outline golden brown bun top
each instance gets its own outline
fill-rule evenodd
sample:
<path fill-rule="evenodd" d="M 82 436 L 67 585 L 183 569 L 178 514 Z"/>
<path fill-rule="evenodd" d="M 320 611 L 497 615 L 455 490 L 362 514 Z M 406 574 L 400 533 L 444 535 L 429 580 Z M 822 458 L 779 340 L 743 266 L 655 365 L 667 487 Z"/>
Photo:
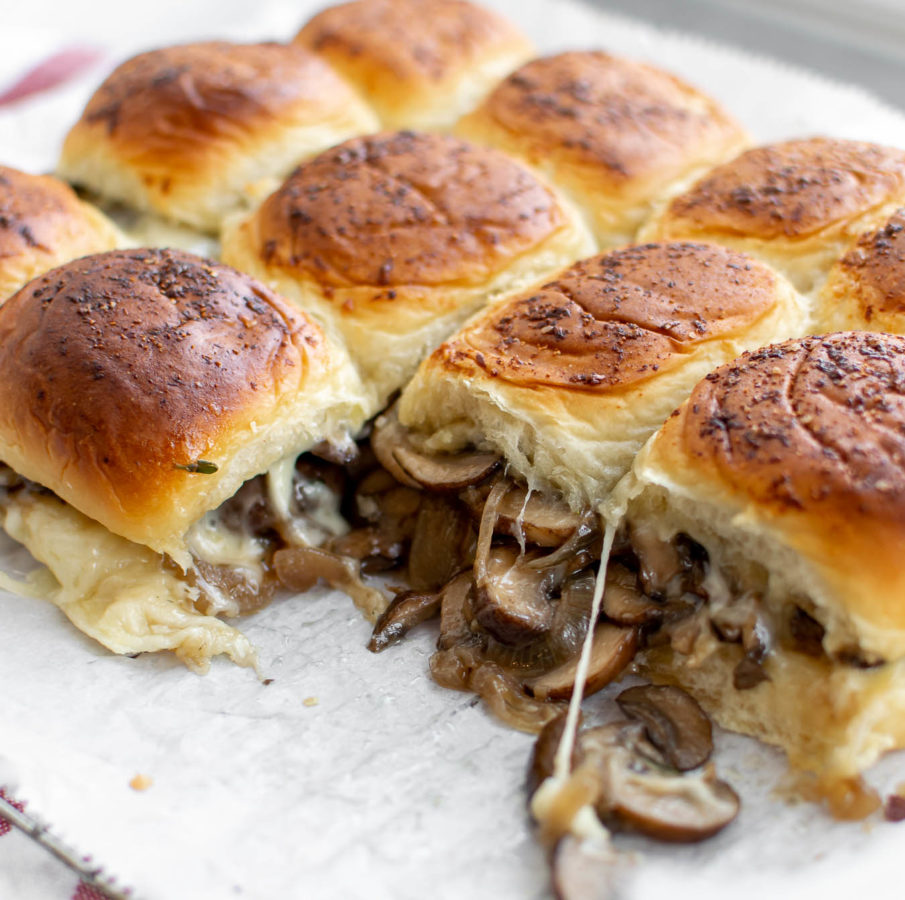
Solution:
<path fill-rule="evenodd" d="M 208 42 L 163 48 L 137 55 L 116 68 L 91 97 L 76 128 L 104 129 L 107 138 L 126 159 L 158 164 L 165 169 L 192 168 L 218 141 L 241 143 L 248 132 L 277 119 L 300 104 L 311 108 L 313 119 L 329 115 L 335 104 L 353 96 L 351 91 L 322 59 L 300 48 L 275 43 L 243 44 Z"/>
<path fill-rule="evenodd" d="M 905 183 L 905 151 L 862 142 L 825 138 L 812 138 L 781 143 L 755 148 L 716 168 L 686 193 L 674 199 L 668 209 L 669 221 L 679 221 L 709 234 L 722 233 L 770 240 L 780 238 L 806 238 L 826 228 L 859 215 L 889 200 Z"/>
<path fill-rule="evenodd" d="M 50 252 L 54 250 L 61 236 L 70 230 L 72 216 L 80 222 L 83 218 L 81 204 L 73 191 L 66 184 L 51 176 L 34 176 L 0 164 L 0 261 L 38 248 Z"/>
<path fill-rule="evenodd" d="M 275 395 L 299 389 L 310 366 L 325 352 L 323 334 L 317 326 L 253 279 L 232 269 L 179 251 L 139 249 L 109 252 L 76 260 L 32 281 L 0 309 L 0 446 L 17 448 L 42 471 L 24 472 L 83 509 L 79 496 L 65 496 L 67 485 L 107 494 L 123 515 L 138 514 L 154 499 L 179 490 L 185 479 L 202 478 L 177 468 L 211 456 L 227 440 L 234 425 L 273 405 Z"/>
<path fill-rule="evenodd" d="M 479 112 L 513 135 L 522 135 L 530 155 L 541 161 L 551 152 L 576 164 L 601 169 L 616 189 L 631 181 L 665 170 L 682 170 L 696 147 L 704 147 L 721 140 L 740 141 L 742 130 L 715 102 L 669 73 L 647 65 L 597 51 L 573 52 L 532 60 L 507 78 L 487 99 Z"/>
<path fill-rule="evenodd" d="M 352 59 L 369 63 L 378 81 L 383 79 L 401 84 L 420 81 L 441 82 L 478 60 L 501 43 L 526 41 L 514 26 L 498 15 L 464 0 L 358 0 L 327 9 L 310 20 L 296 36 L 295 41 L 331 59 Z"/>
<path fill-rule="evenodd" d="M 865 321 L 869 324 L 875 315 L 905 315 L 905 208 L 897 211 L 882 227 L 861 237 L 855 247 L 840 260 L 839 266 L 850 281 L 849 289 L 859 303 Z"/>
<path fill-rule="evenodd" d="M 476 367 L 488 375 L 523 386 L 564 388 L 615 394 L 652 376 L 698 344 L 742 331 L 774 306 L 777 280 L 772 271 L 743 255 L 715 245 L 676 243 L 634 246 L 578 262 L 539 290 L 512 300 L 472 323 L 433 354 L 449 368 L 467 370 Z"/>
<path fill-rule="evenodd" d="M 751 498 L 769 515 L 803 512 L 837 534 L 835 541 L 844 542 L 847 532 L 859 533 L 874 541 L 879 533 L 905 543 L 905 337 L 862 332 L 850 332 L 790 341 L 747 354 L 707 376 L 667 428 L 681 428 L 678 439 L 698 469 L 705 468 L 736 492 Z"/>
<path fill-rule="evenodd" d="M 301 271 L 327 288 L 364 285 L 390 289 L 402 285 L 478 285 L 567 223 L 554 195 L 530 173 L 498 151 L 475 147 L 449 136 L 400 132 L 350 140 L 300 166 L 276 193 L 267 199 L 257 213 L 260 255 L 268 265 Z"/>

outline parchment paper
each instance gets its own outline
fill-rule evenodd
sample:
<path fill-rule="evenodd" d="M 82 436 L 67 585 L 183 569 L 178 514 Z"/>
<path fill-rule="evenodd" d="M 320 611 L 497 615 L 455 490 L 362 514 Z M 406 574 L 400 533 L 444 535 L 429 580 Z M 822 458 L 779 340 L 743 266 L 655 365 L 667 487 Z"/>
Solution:
<path fill-rule="evenodd" d="M 276 602 L 241 626 L 258 647 L 267 687 L 250 672 L 216 661 L 207 677 L 195 676 L 169 657 L 116 658 L 82 636 L 50 605 L 0 593 L 0 782 L 143 898 L 389 898 L 458 897 L 531 898 L 548 896 L 545 861 L 531 833 L 522 785 L 532 739 L 498 725 L 470 696 L 439 689 L 426 672 L 437 630 L 429 625 L 378 657 L 363 649 L 370 630 L 345 596 L 327 591 Z M 837 824 L 812 805 L 790 805 L 773 791 L 784 770 L 781 755 L 740 736 L 719 734 L 719 770 L 743 795 L 740 819 L 716 839 L 696 847 L 664 847 L 636 838 L 618 837 L 616 845 L 639 854 L 629 897 L 709 898 L 891 896 L 905 841 L 905 824 Z M 565 0 L 497 0 L 492 4 L 521 24 L 544 50 L 602 47 L 671 68 L 719 98 L 762 141 L 821 132 L 905 146 L 905 120 L 856 88 L 835 85 L 791 68 L 603 14 Z M 155 18 L 139 12 L 135 29 L 117 30 L 116 21 L 98 19 L 108 51 L 106 66 L 148 44 L 213 36 L 287 39 L 315 7 L 313 3 L 195 4 L 180 18 L 182 4 L 161 0 Z M 52 168 L 64 132 L 103 73 L 103 65 L 75 84 L 0 115 L 0 160 L 34 171 Z M 6 839 L 0 842 L 0 896 L 34 900 L 71 896 L 71 884 L 38 852 Z M 0 79 L 80 34 L 14 25 L 0 33 Z M 870 774 L 886 791 L 905 778 L 905 754 L 894 754 Z M 0 565 L 23 566 L 22 552 L 0 540 Z M 606 693 L 588 700 L 589 715 L 605 715 L 612 703 Z M 151 788 L 137 793 L 128 783 L 139 772 L 152 778 Z"/>

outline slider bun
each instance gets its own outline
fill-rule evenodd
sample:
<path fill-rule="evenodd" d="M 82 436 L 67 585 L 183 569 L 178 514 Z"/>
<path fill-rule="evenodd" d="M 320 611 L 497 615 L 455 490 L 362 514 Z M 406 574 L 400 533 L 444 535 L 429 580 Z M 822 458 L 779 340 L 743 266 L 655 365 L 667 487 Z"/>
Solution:
<path fill-rule="evenodd" d="M 93 190 L 102 197 L 212 232 L 217 230 L 224 215 L 245 207 L 261 179 L 282 178 L 297 161 L 352 135 L 374 130 L 377 121 L 350 87 L 319 58 L 299 48 L 272 43 L 246 45 L 217 42 L 171 47 L 141 54 L 120 65 L 96 91 L 65 141 L 58 169 L 63 178 Z"/>
<path fill-rule="evenodd" d="M 733 672 L 745 654 L 740 644 L 719 643 L 707 658 L 690 660 L 667 645 L 647 650 L 635 660 L 639 673 L 657 682 L 675 684 L 690 692 L 721 727 L 758 738 L 785 750 L 793 767 L 822 774 L 828 781 L 855 776 L 871 766 L 883 753 L 905 746 L 905 661 L 900 660 L 877 669 L 862 669 L 779 649 L 770 654 L 762 665 L 769 678 L 751 689 L 738 691 L 733 684 Z"/>
<path fill-rule="evenodd" d="M 105 216 L 88 204 L 82 202 L 68 186 L 52 176 L 36 176 L 0 165 L 0 303 L 35 276 L 71 259 L 91 253 L 112 249 L 123 240 L 119 232 Z"/>
<path fill-rule="evenodd" d="M 419 361 L 473 312 L 491 300 L 534 283 L 592 250 L 593 243 L 577 216 L 528 171 L 496 150 L 474 147 L 450 136 L 401 132 L 354 139 L 304 164 L 247 220 L 228 224 L 221 239 L 225 261 L 260 278 L 341 333 L 353 358 L 376 393 L 375 410 L 412 375 Z"/>
<path fill-rule="evenodd" d="M 0 309 L 0 458 L 19 473 L 51 489 L 64 500 L 115 533 L 186 563 L 183 535 L 194 521 L 227 498 L 245 481 L 289 454 L 295 454 L 361 421 L 361 386 L 345 356 L 329 344 L 316 324 L 245 274 L 179 251 L 142 249 L 110 252 L 77 260 L 35 279 Z M 214 474 L 191 473 L 180 468 L 201 459 L 218 465 Z"/>
<path fill-rule="evenodd" d="M 558 488 L 574 508 L 599 503 L 628 468 L 639 447 L 708 372 L 747 349 L 803 329 L 804 314 L 800 299 L 786 282 L 767 267 L 723 247 L 691 244 L 633 246 L 576 263 L 553 281 L 478 315 L 427 359 L 399 400 L 399 420 L 434 449 L 452 450 L 468 441 L 497 448 L 531 486 Z"/>
<path fill-rule="evenodd" d="M 535 167 L 565 192 L 582 208 L 602 249 L 631 241 L 642 222 L 649 216 L 654 201 L 681 188 L 706 169 L 733 156 L 749 143 L 746 133 L 715 101 L 676 77 L 654 67 L 596 51 L 565 53 L 529 62 L 507 78 L 480 107 L 457 124 L 456 132 L 471 140 L 495 146 Z"/>
<path fill-rule="evenodd" d="M 824 648 L 831 654 L 845 655 L 855 651 L 868 658 L 895 659 L 905 656 L 905 569 L 902 565 L 905 525 L 905 337 L 853 331 L 791 341 L 748 354 L 707 377 L 636 458 L 631 473 L 619 487 L 614 506 L 628 506 L 628 522 L 649 521 L 665 539 L 681 531 L 706 547 L 712 564 L 728 572 L 742 588 L 752 588 L 783 622 L 791 604 L 801 606 L 825 627 Z"/>
<path fill-rule="evenodd" d="M 905 334 L 905 208 L 900 208 L 877 229 L 862 235 L 855 246 L 838 261 L 831 271 L 815 302 L 813 328 L 817 333 L 844 330 L 868 330 Z"/>
<path fill-rule="evenodd" d="M 704 240 L 722 243 L 751 254 L 776 267 L 806 294 L 819 287 L 831 266 L 859 234 L 884 219 L 905 201 L 905 151 L 862 142 L 826 138 L 786 141 L 752 149 L 707 174 L 683 194 L 672 199 L 639 233 L 642 240 Z"/>
<path fill-rule="evenodd" d="M 531 56 L 534 50 L 528 39 L 509 22 L 492 12 L 463 0 L 360 0 L 330 8 L 311 19 L 296 36 L 295 43 L 321 55 L 361 92 L 378 113 L 384 128 L 412 127 L 422 129 L 445 128 L 478 103 L 502 77 Z"/>

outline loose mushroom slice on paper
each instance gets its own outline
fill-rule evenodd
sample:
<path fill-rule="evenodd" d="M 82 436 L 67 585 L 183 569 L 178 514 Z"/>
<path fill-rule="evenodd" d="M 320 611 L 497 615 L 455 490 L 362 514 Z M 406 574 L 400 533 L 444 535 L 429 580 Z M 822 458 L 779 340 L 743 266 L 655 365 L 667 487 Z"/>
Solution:
<path fill-rule="evenodd" d="M 651 837 L 670 842 L 696 842 L 712 836 L 731 822 L 737 815 L 740 805 L 739 797 L 730 786 L 717 778 L 712 763 L 692 773 L 683 774 L 667 766 L 654 747 L 644 740 L 640 723 L 615 723 L 588 730 L 580 735 L 581 767 L 592 767 L 599 777 L 601 788 L 595 807 L 602 820 L 618 827 L 628 827 Z"/>
<path fill-rule="evenodd" d="M 377 653 L 398 642 L 415 626 L 435 616 L 440 610 L 440 593 L 427 593 L 411 590 L 397 594 L 376 622 L 368 647 L 370 651 Z"/>
<path fill-rule="evenodd" d="M 699 705 L 689 694 L 674 686 L 639 685 L 623 691 L 615 700 L 627 717 L 643 723 L 647 737 L 662 755 L 670 766 L 680 771 L 687 771 L 703 765 L 711 756 L 713 749 L 711 722 Z"/>

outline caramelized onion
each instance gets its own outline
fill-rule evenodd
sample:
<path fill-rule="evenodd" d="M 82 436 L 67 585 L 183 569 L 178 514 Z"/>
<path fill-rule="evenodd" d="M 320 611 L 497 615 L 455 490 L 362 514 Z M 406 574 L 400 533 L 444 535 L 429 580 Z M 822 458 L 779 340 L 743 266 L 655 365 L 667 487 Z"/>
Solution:
<path fill-rule="evenodd" d="M 361 581 L 358 562 L 350 558 L 338 556 L 325 550 L 309 547 L 295 547 L 278 550 L 274 555 L 273 564 L 280 583 L 289 589 L 304 592 L 310 589 L 320 580 L 348 594 L 358 608 L 369 621 L 375 621 L 387 607 L 387 601 L 380 592 L 366 585 Z"/>
<path fill-rule="evenodd" d="M 499 666 L 482 658 L 477 648 L 457 646 L 447 650 L 439 651 L 432 656 L 430 664 L 432 675 L 439 685 L 461 690 L 469 690 L 479 695 L 497 717 L 513 728 L 530 733 L 537 733 L 564 708 L 562 704 L 548 703 L 535 700 L 524 693 L 519 680 Z"/>

